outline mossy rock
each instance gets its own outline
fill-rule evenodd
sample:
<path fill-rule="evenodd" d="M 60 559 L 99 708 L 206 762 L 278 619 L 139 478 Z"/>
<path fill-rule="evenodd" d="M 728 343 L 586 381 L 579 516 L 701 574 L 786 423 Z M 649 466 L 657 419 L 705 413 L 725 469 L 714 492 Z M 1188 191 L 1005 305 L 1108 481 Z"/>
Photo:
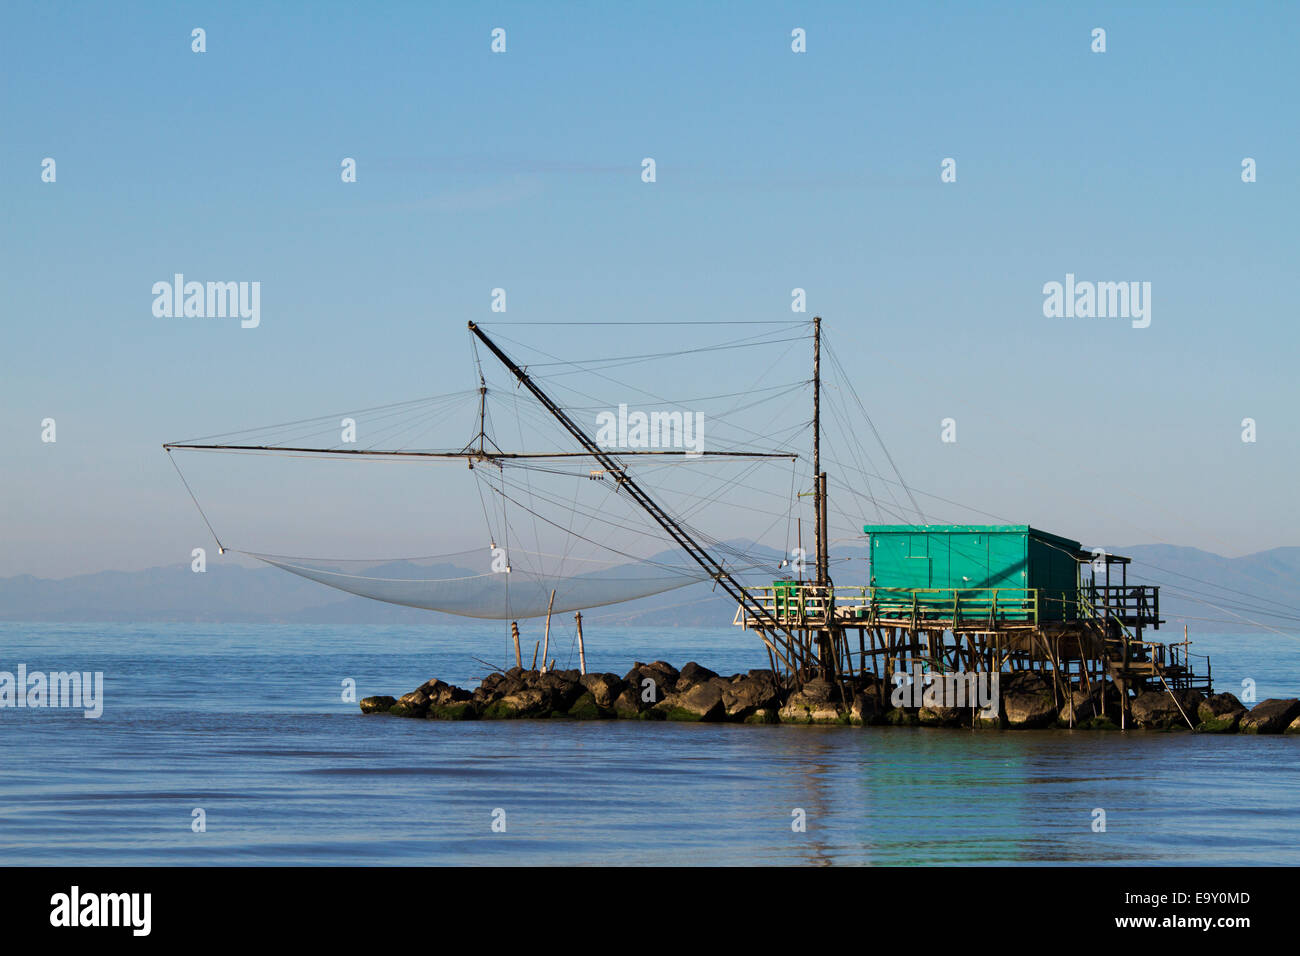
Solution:
<path fill-rule="evenodd" d="M 752 714 L 744 718 L 743 723 L 750 724 L 775 724 L 780 722 L 777 710 L 774 708 L 760 708 Z"/>
<path fill-rule="evenodd" d="M 903 708 L 894 708 L 885 713 L 886 723 L 893 726 L 915 726 L 919 725 L 919 719 L 916 713 L 907 710 Z"/>
<path fill-rule="evenodd" d="M 426 715 L 427 719 L 446 720 L 464 720 L 475 719 L 478 715 L 473 703 L 467 701 L 432 706 Z"/>
<path fill-rule="evenodd" d="M 421 718 L 425 716 L 425 708 L 415 707 L 398 703 L 390 707 L 388 713 L 395 716 L 413 718 Z"/>
<path fill-rule="evenodd" d="M 679 707 L 667 708 L 662 718 L 670 721 L 689 722 L 702 722 L 702 716 L 688 709 Z"/>
<path fill-rule="evenodd" d="M 573 719 L 588 720 L 600 719 L 610 716 L 609 712 L 599 707 L 593 694 L 589 691 L 582 694 L 569 709 L 566 716 Z"/>
<path fill-rule="evenodd" d="M 512 705 L 506 703 L 502 700 L 498 700 L 489 705 L 483 712 L 482 717 L 489 720 L 512 719 L 517 719 L 523 716 L 523 712 Z"/>
<path fill-rule="evenodd" d="M 1197 732 L 1204 733 L 1234 733 L 1238 731 L 1239 715 L 1235 713 L 1202 721 L 1196 727 Z"/>
<path fill-rule="evenodd" d="M 1094 716 L 1082 721 L 1077 721 L 1075 729 L 1084 730 L 1119 730 L 1120 726 L 1108 717 L 1104 716 Z"/>

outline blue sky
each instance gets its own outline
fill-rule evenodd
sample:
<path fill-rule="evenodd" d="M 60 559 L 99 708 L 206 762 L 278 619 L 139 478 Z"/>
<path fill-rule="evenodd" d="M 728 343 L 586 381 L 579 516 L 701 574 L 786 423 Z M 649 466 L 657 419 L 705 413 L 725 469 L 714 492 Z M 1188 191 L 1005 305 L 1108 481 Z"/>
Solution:
<path fill-rule="evenodd" d="M 0 348 L 1 574 L 57 575 L 181 562 L 207 538 L 159 443 L 473 386 L 464 322 L 491 320 L 489 290 L 507 288 L 510 321 L 790 318 L 790 289 L 806 288 L 905 477 L 926 491 L 1093 543 L 1174 542 L 1232 555 L 1299 543 L 1295 279 L 1298 163 L 1294 4 L 556 4 L 130 4 L 8 4 L 0 12 L 3 344 Z M 1065 277 L 1152 282 L 1152 326 L 1137 331 L 1120 319 L 1045 319 L 1041 286 Z M 179 271 L 194 279 L 261 281 L 262 323 L 154 317 L 150 287 Z M 582 351 L 581 329 L 512 329 L 551 351 Z M 262 488 L 242 497 L 253 523 L 281 507 Z M 640 328 L 602 345 L 639 353 L 653 333 Z M 691 395 L 699 383 L 667 374 L 661 389 Z M 358 182 L 340 182 L 341 158 L 357 158 Z M 942 418 L 958 420 L 958 442 L 939 442 Z M 507 53 L 490 53 L 490 30 L 507 29 Z M 957 159 L 957 183 L 940 183 L 942 158 Z M 58 443 L 40 442 L 43 418 L 57 419 Z M 806 29 L 808 53 L 790 52 L 792 28 Z M 655 157 L 659 181 L 642 183 L 640 161 Z M 207 53 L 191 52 L 191 28 L 207 30 Z M 1240 181 L 1245 156 L 1258 161 L 1258 183 Z M 1241 442 L 1242 418 L 1258 421 L 1258 442 Z M 1107 52 L 1090 52 L 1092 28 L 1107 30 Z M 57 182 L 41 182 L 42 158 L 57 160 Z"/>

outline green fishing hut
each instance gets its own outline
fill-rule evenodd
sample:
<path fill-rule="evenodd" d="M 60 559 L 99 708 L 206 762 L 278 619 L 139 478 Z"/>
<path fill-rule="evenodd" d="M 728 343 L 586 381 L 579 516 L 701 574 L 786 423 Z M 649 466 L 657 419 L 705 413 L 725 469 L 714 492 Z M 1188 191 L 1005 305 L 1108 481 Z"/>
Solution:
<path fill-rule="evenodd" d="M 927 604 L 940 605 L 955 599 L 991 601 L 1003 620 L 1034 616 L 1038 620 L 1072 620 L 1077 617 L 1080 562 L 1090 559 L 1078 542 L 1025 525 L 866 525 L 870 551 L 870 583 L 877 599 L 898 598 L 901 592 L 914 592 L 913 597 Z"/>

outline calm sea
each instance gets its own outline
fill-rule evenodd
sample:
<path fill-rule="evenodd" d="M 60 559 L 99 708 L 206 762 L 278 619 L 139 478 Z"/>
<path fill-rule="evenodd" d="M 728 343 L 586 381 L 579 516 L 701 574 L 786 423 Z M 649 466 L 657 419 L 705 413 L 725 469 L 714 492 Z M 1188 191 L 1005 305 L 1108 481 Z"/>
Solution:
<path fill-rule="evenodd" d="M 473 623 L 420 629 L 282 626 L 0 624 L 0 671 L 103 671 L 105 704 L 100 720 L 61 710 L 0 709 L 0 862 L 7 864 L 785 864 L 808 863 L 881 864 L 1300 864 L 1300 738 L 1145 733 L 1030 732 L 548 721 L 451 723 L 364 716 L 342 697 L 344 679 L 355 679 L 358 696 L 404 693 L 432 676 L 468 685 L 513 654 L 504 627 Z M 729 630 L 618 628 L 587 626 L 588 668 L 625 673 L 633 660 L 698 661 L 723 672 L 767 666 L 751 635 Z M 1240 693 L 1242 679 L 1254 679 L 1259 697 L 1300 695 L 1300 642 L 1277 636 L 1201 636 L 1195 649 L 1212 654 L 1217 688 Z M 576 666 L 572 624 L 552 632 L 553 657 Z M 525 623 L 526 659 L 542 629 Z M 1092 828 L 1097 809 L 1106 811 L 1105 833 Z M 205 816 L 206 831 L 193 830 L 196 808 Z"/>

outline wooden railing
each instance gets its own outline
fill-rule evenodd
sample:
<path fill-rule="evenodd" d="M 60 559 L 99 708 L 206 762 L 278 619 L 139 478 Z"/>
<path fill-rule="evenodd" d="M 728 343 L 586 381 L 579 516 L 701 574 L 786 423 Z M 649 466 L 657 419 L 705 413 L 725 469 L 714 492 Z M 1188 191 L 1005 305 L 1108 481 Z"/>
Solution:
<path fill-rule="evenodd" d="M 800 626 L 826 621 L 828 607 L 833 609 L 831 615 L 843 623 L 860 622 L 869 626 L 870 621 L 892 622 L 905 621 L 921 625 L 940 621 L 959 626 L 1005 623 L 1036 624 L 1039 619 L 1039 590 L 1020 588 L 915 589 L 841 586 L 830 588 L 809 583 L 800 583 L 748 588 L 749 594 L 779 623 Z M 754 622 L 739 612 L 735 624 L 747 626 Z"/>
<path fill-rule="evenodd" d="M 1159 627 L 1159 588 L 1135 585 L 1113 585 L 1107 586 L 1088 583 L 1082 586 L 1079 594 L 1103 617 L 1108 611 L 1110 616 L 1142 626 Z"/>

